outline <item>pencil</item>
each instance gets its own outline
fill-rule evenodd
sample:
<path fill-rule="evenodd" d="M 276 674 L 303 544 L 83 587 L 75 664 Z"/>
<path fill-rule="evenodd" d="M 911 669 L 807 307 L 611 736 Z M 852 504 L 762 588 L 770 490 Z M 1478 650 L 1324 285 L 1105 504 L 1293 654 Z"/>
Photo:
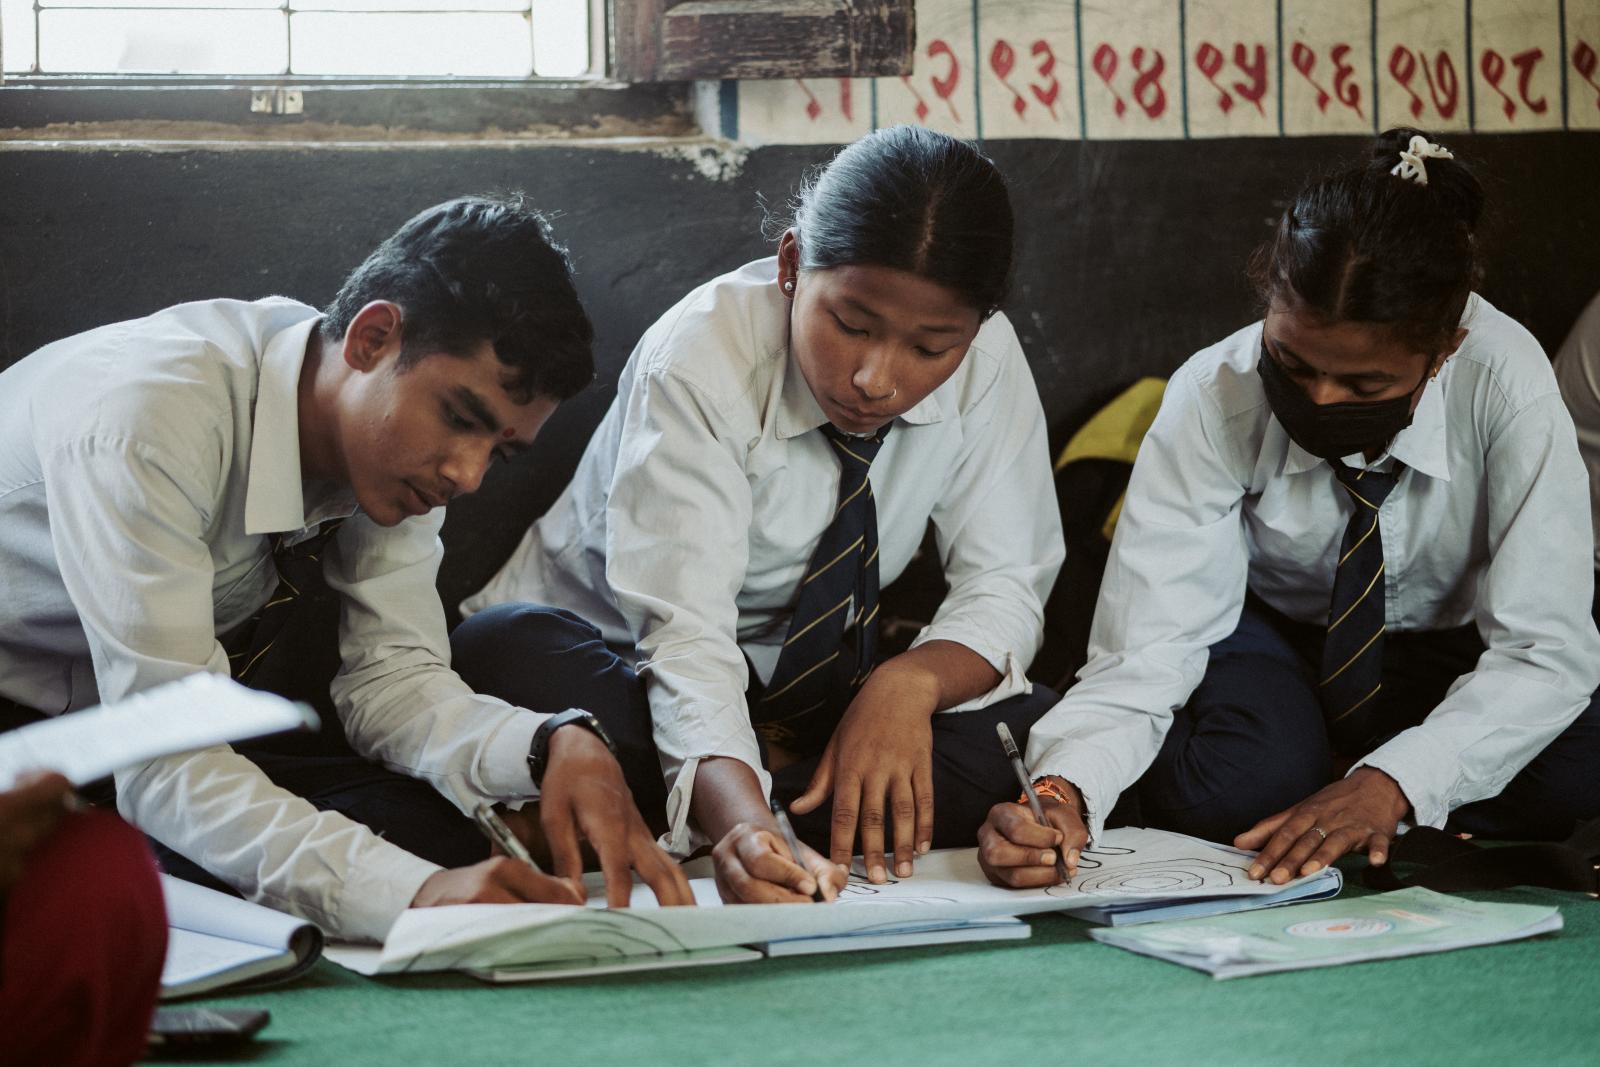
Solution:
<path fill-rule="evenodd" d="M 1000 721 L 995 727 L 1006 754 L 1012 765 L 1034 817 L 1039 824 L 1047 828 L 1051 827 L 1032 784 L 1032 778 L 1023 762 L 1019 750 L 1007 725 Z M 1071 877 L 1066 865 L 1063 848 L 1056 850 L 1056 868 L 1059 879 L 1064 884 L 1070 882 Z"/>
<path fill-rule="evenodd" d="M 774 798 L 771 802 L 771 809 L 778 823 L 795 863 L 804 867 L 801 857 L 801 847 L 791 823 L 784 808 Z M 821 886 L 820 880 L 816 880 L 817 886 L 812 895 L 812 901 L 817 902 L 826 902 Z"/>
<path fill-rule="evenodd" d="M 474 809 L 475 820 L 482 832 L 508 856 L 526 864 L 537 873 L 544 873 L 521 842 L 488 803 L 480 802 Z"/>

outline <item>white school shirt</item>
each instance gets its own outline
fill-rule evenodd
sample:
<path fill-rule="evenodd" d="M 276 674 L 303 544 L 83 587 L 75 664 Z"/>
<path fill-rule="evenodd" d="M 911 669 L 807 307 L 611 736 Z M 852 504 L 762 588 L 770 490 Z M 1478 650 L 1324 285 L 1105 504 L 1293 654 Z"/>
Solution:
<path fill-rule="evenodd" d="M 788 349 L 788 303 L 776 284 L 776 260 L 769 257 L 714 280 L 691 292 L 647 331 L 621 373 L 617 397 L 587 447 L 573 481 L 486 587 L 462 604 L 465 614 L 506 601 L 532 601 L 569 609 L 591 620 L 614 647 L 634 649 L 648 687 L 655 739 L 669 784 L 667 849 L 683 855 L 700 839 L 687 823 L 695 771 L 701 759 L 724 755 L 745 761 L 769 789 L 745 700 L 747 655 L 763 679 L 776 665 L 805 569 L 836 507 L 841 468 L 819 427 L 827 422 Z M 1042 605 L 1064 556 L 1041 403 L 1011 324 L 998 313 L 983 325 L 954 376 L 897 420 L 871 467 L 884 586 L 903 573 L 932 519 L 949 590 L 934 618 L 914 641 L 952 640 L 978 653 L 1003 676 L 995 689 L 960 708 L 977 708 L 1030 690 L 1024 671 L 1042 641 Z"/>
<path fill-rule="evenodd" d="M 1589 471 L 1591 516 L 1596 536 L 1595 568 L 1600 571 L 1600 294 L 1596 294 L 1581 314 L 1565 340 L 1554 361 L 1555 373 L 1562 394 L 1576 427 L 1580 452 Z"/>
<path fill-rule="evenodd" d="M 1422 825 L 1442 826 L 1452 808 L 1495 795 L 1583 710 L 1600 681 L 1600 638 L 1591 619 L 1591 536 L 1584 471 L 1548 360 L 1529 332 L 1477 296 L 1461 320 L 1469 336 L 1423 393 L 1412 422 L 1372 467 L 1387 469 L 1395 459 L 1407 468 L 1379 510 L 1386 570 L 1385 618 L 1391 632 L 1432 631 L 1476 623 L 1487 650 L 1422 723 L 1393 737 L 1357 764 L 1375 766 L 1399 782 Z M 1194 356 L 1174 375 L 1134 467 L 1092 625 L 1089 659 L 1076 686 L 1032 729 L 1027 754 L 1035 774 L 1058 774 L 1081 788 L 1096 836 L 1116 799 L 1152 763 L 1172 719 L 1203 678 L 1210 646 L 1233 633 L 1247 588 L 1296 621 L 1326 626 L 1339 544 L 1353 508 L 1329 464 L 1294 445 L 1269 408 L 1257 371 L 1262 329 L 1258 322 Z"/>
<path fill-rule="evenodd" d="M 184 304 L 139 320 L 113 324 L 48 345 L 0 375 L 0 695 L 53 715 L 111 700 L 199 671 L 230 672 L 218 637 L 258 611 L 277 583 L 268 534 L 304 536 L 323 520 L 355 513 L 353 498 L 300 480 L 297 384 L 316 309 L 275 297 L 251 303 L 223 300 Z M 393 769 L 426 780 L 465 811 L 480 799 L 521 800 L 533 791 L 524 756 L 541 716 L 474 693 L 449 669 L 448 641 L 434 581 L 441 554 L 442 508 L 385 530 L 356 512 L 323 555 L 325 575 L 343 599 L 340 643 L 343 665 L 332 691 L 354 748 Z M 380 940 L 436 866 L 387 842 L 363 826 L 279 789 L 250 761 L 221 746 L 147 763 L 116 775 L 119 809 L 132 823 L 257 901 L 307 917 L 337 936 Z"/>

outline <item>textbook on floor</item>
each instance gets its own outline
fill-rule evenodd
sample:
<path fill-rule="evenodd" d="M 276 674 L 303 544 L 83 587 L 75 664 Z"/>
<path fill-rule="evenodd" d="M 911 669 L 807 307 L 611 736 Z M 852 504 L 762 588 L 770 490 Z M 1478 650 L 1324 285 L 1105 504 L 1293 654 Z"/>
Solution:
<path fill-rule="evenodd" d="M 1222 979 L 1415 955 L 1500 943 L 1561 930 L 1563 919 L 1555 906 L 1490 903 L 1441 894 L 1418 886 L 1392 892 L 1253 913 L 1152 924 L 1128 929 L 1108 928 L 1091 930 L 1090 936 L 1103 943 L 1204 971 Z"/>

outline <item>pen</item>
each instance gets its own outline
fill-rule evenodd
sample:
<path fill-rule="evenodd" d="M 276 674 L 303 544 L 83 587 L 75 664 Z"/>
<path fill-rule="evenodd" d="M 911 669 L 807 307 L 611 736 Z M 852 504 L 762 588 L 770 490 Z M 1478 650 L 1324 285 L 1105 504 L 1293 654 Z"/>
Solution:
<path fill-rule="evenodd" d="M 483 833 L 507 855 L 528 865 L 537 873 L 544 873 L 518 838 L 514 834 L 488 803 L 480 802 L 474 809 L 475 820 Z"/>
<path fill-rule="evenodd" d="M 1050 827 L 1032 783 L 1032 779 L 1023 762 L 1019 750 L 1007 725 L 1000 721 L 996 726 L 996 730 L 1008 758 L 1021 785 L 1027 801 L 1036 820 L 1041 826 Z M 1070 882 L 1071 877 L 1066 865 L 1063 849 L 1057 849 L 1056 866 L 1058 876 L 1063 884 Z"/>
<path fill-rule="evenodd" d="M 796 863 L 803 866 L 801 858 L 801 847 L 791 823 L 783 807 L 775 799 L 771 801 L 771 809 L 785 839 L 787 845 Z M 820 880 L 817 880 L 817 888 L 813 891 L 812 900 L 816 902 L 826 902 L 822 892 Z"/>

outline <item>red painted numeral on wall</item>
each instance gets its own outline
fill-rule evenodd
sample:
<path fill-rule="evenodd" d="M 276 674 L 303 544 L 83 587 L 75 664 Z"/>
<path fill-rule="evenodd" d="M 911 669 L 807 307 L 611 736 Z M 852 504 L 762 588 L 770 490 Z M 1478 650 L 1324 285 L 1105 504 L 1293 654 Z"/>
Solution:
<path fill-rule="evenodd" d="M 1600 84 L 1596 80 L 1596 70 L 1600 63 L 1595 50 L 1587 41 L 1579 40 L 1574 49 L 1572 55 L 1572 63 L 1579 76 L 1596 91 L 1595 104 L 1600 109 Z"/>
<path fill-rule="evenodd" d="M 1424 54 L 1421 58 L 1404 45 L 1397 45 L 1391 52 L 1388 65 L 1390 74 L 1412 100 L 1408 106 L 1414 118 L 1420 118 L 1425 107 L 1422 97 L 1411 85 L 1417 71 L 1421 70 L 1432 102 L 1439 116 L 1447 120 L 1453 116 L 1459 104 L 1459 82 L 1453 61 L 1448 53 L 1441 50 L 1431 65 Z"/>
<path fill-rule="evenodd" d="M 1302 41 L 1295 41 L 1291 50 L 1291 64 L 1316 91 L 1316 105 L 1318 110 L 1325 113 L 1329 104 L 1336 100 L 1363 118 L 1361 103 L 1361 86 L 1354 79 L 1354 66 L 1347 61 L 1353 47 L 1346 43 L 1335 44 L 1329 51 L 1329 57 L 1334 66 L 1332 89 L 1325 88 L 1313 74 L 1317 63 L 1317 56 L 1314 50 Z"/>

